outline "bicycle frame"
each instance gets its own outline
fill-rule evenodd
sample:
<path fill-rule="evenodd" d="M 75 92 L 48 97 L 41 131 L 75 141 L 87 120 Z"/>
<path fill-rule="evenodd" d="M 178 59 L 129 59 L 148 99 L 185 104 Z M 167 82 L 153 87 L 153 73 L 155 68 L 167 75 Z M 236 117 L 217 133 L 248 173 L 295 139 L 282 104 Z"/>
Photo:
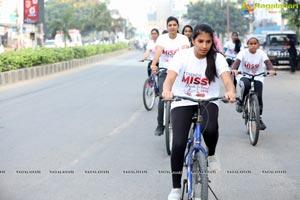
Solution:
<path fill-rule="evenodd" d="M 184 165 L 187 169 L 187 173 L 188 193 L 188 199 L 194 198 L 193 197 L 194 189 L 192 184 L 193 180 L 193 166 L 194 162 L 200 162 L 201 158 L 200 161 L 197 156 L 198 152 L 204 155 L 205 159 L 207 158 L 207 152 L 205 148 L 201 144 L 202 129 L 201 125 L 202 121 L 201 109 L 201 105 L 206 102 L 207 103 L 221 99 L 225 102 L 225 101 L 229 101 L 223 97 L 217 97 L 204 100 L 199 99 L 195 99 L 188 97 L 180 97 L 178 96 L 173 98 L 175 101 L 183 99 L 188 100 L 199 103 L 198 104 L 197 113 L 197 117 L 196 122 L 192 123 L 193 127 L 192 130 L 193 132 L 188 140 L 187 145 L 187 150 L 184 157 Z M 206 176 L 206 186 L 208 190 L 208 187 L 215 197 L 217 199 L 216 195 L 214 193 L 208 184 L 208 179 Z M 209 173 L 206 171 L 199 171 L 199 174 L 204 173 Z M 184 180 L 184 188 L 185 186 L 186 180 Z M 183 189 L 182 198 L 184 195 L 184 191 Z M 206 159 L 206 164 L 204 165 L 207 165 L 207 161 Z M 207 170 L 206 168 L 205 166 L 205 170 Z"/>
<path fill-rule="evenodd" d="M 192 130 L 194 132 L 193 133 L 189 139 L 188 142 L 188 149 L 185 155 L 185 160 L 187 160 L 187 168 L 188 186 L 188 198 L 192 198 L 193 191 L 192 182 L 192 160 L 198 152 L 199 152 L 203 153 L 207 158 L 207 154 L 206 150 L 201 144 L 202 129 L 201 125 L 202 121 L 202 117 L 200 109 L 200 104 L 198 101 L 197 119 Z M 192 157 L 189 156 L 190 148 L 193 148 L 191 149 L 192 153 Z"/>
<path fill-rule="evenodd" d="M 248 94 L 246 94 L 244 99 L 243 100 L 243 111 L 242 116 L 245 121 L 246 128 L 249 135 L 250 143 L 254 146 L 256 145 L 259 137 L 259 130 L 260 132 L 259 123 L 259 114 L 260 116 L 259 109 L 259 105 L 258 96 L 255 90 L 255 85 L 254 87 L 255 81 L 255 77 L 258 76 L 266 76 L 270 73 L 269 72 L 265 72 L 257 74 L 249 74 L 245 72 L 239 72 L 239 74 L 243 74 L 244 76 L 246 75 L 250 77 L 250 88 Z"/>
<path fill-rule="evenodd" d="M 264 72 L 257 74 L 251 74 L 244 72 L 240 72 L 237 74 L 241 74 L 245 76 L 246 75 L 250 76 L 250 89 L 247 95 L 245 95 L 245 99 L 243 99 L 243 105 L 247 105 L 245 104 L 247 100 L 247 98 L 248 100 L 250 96 L 254 94 L 256 94 L 254 84 L 256 75 L 257 76 L 266 76 L 270 73 L 266 72 Z"/>
<path fill-rule="evenodd" d="M 250 104 L 249 106 L 250 103 L 249 102 L 250 97 L 255 94 L 256 95 L 254 84 L 254 80 L 255 76 L 251 76 L 250 85 L 250 89 L 248 93 L 245 97 L 243 105 L 246 107 L 244 108 L 249 108 Z M 261 75 L 263 74 L 265 73 L 261 73 Z"/>

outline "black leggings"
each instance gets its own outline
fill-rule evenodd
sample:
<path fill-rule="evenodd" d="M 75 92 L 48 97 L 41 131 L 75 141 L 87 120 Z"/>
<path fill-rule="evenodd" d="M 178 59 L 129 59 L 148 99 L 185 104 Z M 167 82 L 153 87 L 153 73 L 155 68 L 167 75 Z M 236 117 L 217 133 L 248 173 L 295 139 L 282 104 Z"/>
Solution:
<path fill-rule="evenodd" d="M 158 112 L 157 121 L 159 126 L 163 126 L 163 122 L 164 108 L 164 103 L 161 98 L 160 96 L 158 104 Z M 163 90 L 163 85 L 167 75 L 167 72 L 165 71 L 163 71 L 159 73 L 158 78 L 158 82 L 159 94 L 161 97 Z"/>
<path fill-rule="evenodd" d="M 183 167 L 184 155 L 188 138 L 190 128 L 192 123 L 192 119 L 193 115 L 197 112 L 197 106 L 180 106 L 182 107 L 177 107 L 171 110 L 171 116 L 173 132 L 173 138 L 171 160 L 171 168 L 172 172 L 173 188 L 181 188 L 181 180 L 182 174 L 181 174 Z M 219 129 L 218 122 L 218 117 L 219 109 L 217 105 L 213 103 L 210 103 L 205 106 L 201 106 L 201 113 L 203 117 L 202 127 L 204 140 L 206 145 L 208 148 L 208 155 L 210 156 L 215 154 L 215 151 L 218 140 L 219 133 L 218 130 Z"/>
<path fill-rule="evenodd" d="M 263 90 L 263 83 L 260 81 L 255 81 L 254 84 L 255 91 L 257 94 L 259 103 L 260 111 L 260 115 L 262 115 L 263 109 L 263 102 L 262 98 Z M 241 88 L 241 95 L 243 98 L 244 99 L 247 94 L 248 94 L 251 87 L 251 84 L 250 79 L 246 78 L 247 77 L 242 77 L 239 84 Z"/>

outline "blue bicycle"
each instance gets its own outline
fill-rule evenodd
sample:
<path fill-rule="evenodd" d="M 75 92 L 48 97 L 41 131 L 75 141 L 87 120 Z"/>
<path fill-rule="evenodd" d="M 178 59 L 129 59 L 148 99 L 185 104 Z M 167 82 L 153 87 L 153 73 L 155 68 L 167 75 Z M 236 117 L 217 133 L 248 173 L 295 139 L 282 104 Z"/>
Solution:
<path fill-rule="evenodd" d="M 187 143 L 187 147 L 185 155 L 184 164 L 185 169 L 186 167 L 187 174 L 185 179 L 183 179 L 183 188 L 187 188 L 182 191 L 182 200 L 186 192 L 187 194 L 187 200 L 198 200 L 196 199 L 207 200 L 208 198 L 208 188 L 217 200 L 218 199 L 214 192 L 208 184 L 209 183 L 208 174 L 208 169 L 207 152 L 205 148 L 201 145 L 202 129 L 201 122 L 202 124 L 202 116 L 200 110 L 201 105 L 205 106 L 206 104 L 214 101 L 221 100 L 224 102 L 229 102 L 225 97 L 217 97 L 206 99 L 195 99 L 188 97 L 180 96 L 176 96 L 171 100 L 174 101 L 187 100 L 192 101 L 198 103 L 198 110 L 196 114 L 193 118 L 193 122 L 189 138 Z"/>

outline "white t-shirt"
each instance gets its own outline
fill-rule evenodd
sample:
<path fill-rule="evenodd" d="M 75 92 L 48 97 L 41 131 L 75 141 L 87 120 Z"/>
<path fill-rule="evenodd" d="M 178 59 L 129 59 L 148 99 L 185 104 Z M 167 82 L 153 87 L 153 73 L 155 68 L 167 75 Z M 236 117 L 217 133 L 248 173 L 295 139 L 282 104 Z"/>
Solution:
<path fill-rule="evenodd" d="M 154 55 L 155 53 L 155 49 L 156 43 L 152 40 L 150 40 L 147 44 L 146 49 L 149 50 L 150 50 L 150 55 L 149 53 L 148 59 L 153 60 Z"/>
<path fill-rule="evenodd" d="M 178 52 L 174 57 L 171 62 L 169 69 L 169 71 L 173 71 L 177 73 L 176 79 L 172 88 L 172 91 L 174 95 L 191 97 L 197 99 L 206 99 L 214 97 L 218 97 L 220 92 L 220 75 L 224 72 L 229 70 L 228 64 L 224 56 L 217 52 L 216 61 L 216 69 L 218 77 L 215 77 L 215 81 L 209 84 L 208 78 L 206 77 L 205 73 L 207 66 L 207 58 L 199 59 L 194 55 L 194 48 L 190 48 Z M 173 102 L 171 108 L 174 108 L 180 106 L 197 105 L 197 103 L 186 100 L 179 101 Z M 216 103 L 218 106 L 218 102 L 213 102 Z"/>
<path fill-rule="evenodd" d="M 259 49 L 256 50 L 256 54 L 255 52 L 254 54 L 249 52 L 249 49 L 245 49 L 241 51 L 240 51 L 237 56 L 236 59 L 238 59 L 241 61 L 238 71 L 250 73 L 248 74 L 258 74 L 264 72 L 265 70 L 264 62 L 269 59 L 267 55 L 263 50 Z M 254 79 L 261 81 L 263 84 L 264 78 L 263 76 L 262 76 L 258 76 Z M 243 77 L 244 76 L 240 74 L 237 76 L 237 80 L 240 81 L 241 77 Z"/>
<path fill-rule="evenodd" d="M 172 39 L 169 36 L 169 34 L 164 34 L 159 36 L 156 42 L 157 47 L 158 46 L 161 46 L 163 50 L 161 57 L 160 55 L 159 63 L 159 67 L 167 68 L 168 69 L 170 61 L 171 61 L 173 57 L 176 53 L 177 52 L 182 49 L 182 46 L 186 46 L 184 45 L 190 46 L 190 43 L 187 37 L 184 35 L 177 33 L 177 34 L 176 38 Z"/>
<path fill-rule="evenodd" d="M 235 52 L 235 42 L 234 44 L 232 40 L 229 41 L 227 41 L 224 46 L 224 48 L 227 48 L 226 52 L 225 50 L 225 55 L 231 58 L 235 58 L 237 56 L 237 52 Z M 240 50 L 242 50 L 244 48 L 241 42 L 241 45 Z"/>

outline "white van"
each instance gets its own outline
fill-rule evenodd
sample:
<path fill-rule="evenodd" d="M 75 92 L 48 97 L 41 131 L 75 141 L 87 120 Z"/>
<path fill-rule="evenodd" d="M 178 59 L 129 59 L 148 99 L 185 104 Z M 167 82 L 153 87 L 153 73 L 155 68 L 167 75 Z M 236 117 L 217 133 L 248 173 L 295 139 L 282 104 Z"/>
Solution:
<path fill-rule="evenodd" d="M 82 41 L 80 31 L 76 29 L 71 29 L 68 31 L 71 38 L 71 42 L 69 39 L 67 39 L 66 44 L 67 47 L 82 46 Z M 61 31 L 57 31 L 55 37 L 55 43 L 57 47 L 65 47 L 65 44 L 63 36 L 63 32 Z"/>

